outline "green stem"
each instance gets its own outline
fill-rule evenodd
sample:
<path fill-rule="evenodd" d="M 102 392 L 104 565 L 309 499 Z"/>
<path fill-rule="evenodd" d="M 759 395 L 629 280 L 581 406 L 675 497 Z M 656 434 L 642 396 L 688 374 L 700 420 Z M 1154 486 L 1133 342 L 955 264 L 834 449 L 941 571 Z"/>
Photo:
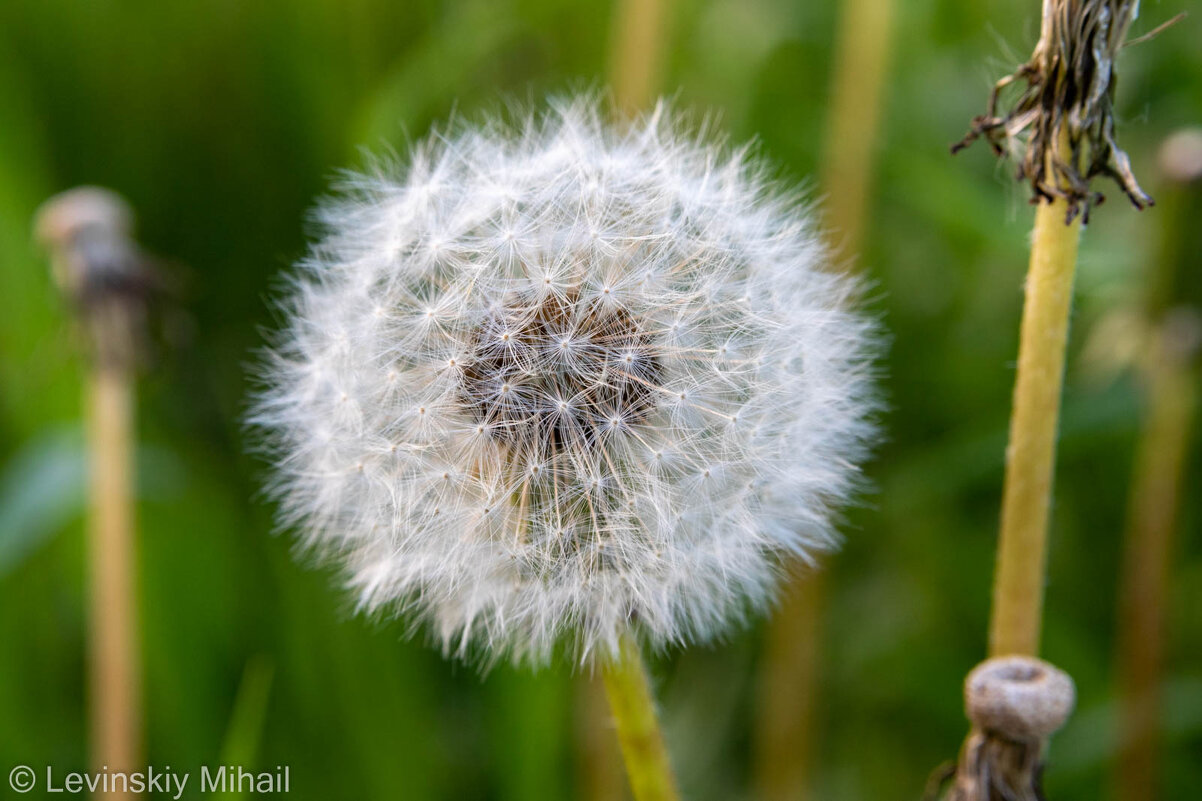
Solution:
<path fill-rule="evenodd" d="M 636 801 L 678 801 L 679 796 L 658 722 L 648 679 L 638 645 L 630 635 L 623 635 L 619 643 L 619 654 L 603 664 L 602 673 L 632 791 Z"/>

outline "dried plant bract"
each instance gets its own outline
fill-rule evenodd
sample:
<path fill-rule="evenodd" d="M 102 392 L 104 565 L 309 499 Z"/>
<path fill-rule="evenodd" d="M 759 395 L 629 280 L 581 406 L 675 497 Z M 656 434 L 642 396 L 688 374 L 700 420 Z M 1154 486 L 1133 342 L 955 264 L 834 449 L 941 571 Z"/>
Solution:
<path fill-rule="evenodd" d="M 963 747 L 958 766 L 932 779 L 936 785 L 955 777 L 946 796 L 947 801 L 1044 801 L 1041 785 L 1042 758 L 1049 736 L 1063 726 L 1075 704 L 1075 686 L 1068 675 L 1046 662 L 1032 657 L 1011 656 L 990 659 L 977 666 L 966 679 L 964 690 L 966 712 L 972 724 L 972 730 Z"/>
<path fill-rule="evenodd" d="M 1090 208 L 1103 200 L 1103 195 L 1091 189 L 1091 180 L 1098 175 L 1113 178 L 1136 207 L 1142 209 L 1154 202 L 1137 183 L 1127 155 L 1116 143 L 1114 128 L 1115 61 L 1139 8 L 1139 0 L 1044 0 L 1041 36 L 1029 61 L 995 85 L 985 114 L 974 119 L 968 135 L 953 147 L 953 153 L 984 137 L 999 156 L 1011 152 L 1019 162 L 1018 177 L 1031 183 L 1034 201 L 1062 198 L 1067 202 L 1069 222 L 1080 213 L 1087 221 Z M 1007 111 L 998 111 L 1002 96 L 1014 83 L 1026 83 Z"/>

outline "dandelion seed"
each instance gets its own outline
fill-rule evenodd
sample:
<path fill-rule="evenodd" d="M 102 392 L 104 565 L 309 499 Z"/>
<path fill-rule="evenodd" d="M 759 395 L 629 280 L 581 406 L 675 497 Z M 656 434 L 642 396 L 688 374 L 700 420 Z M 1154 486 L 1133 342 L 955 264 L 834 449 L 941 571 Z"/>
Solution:
<path fill-rule="evenodd" d="M 850 309 L 856 285 L 824 269 L 826 257 L 805 209 L 773 188 L 744 150 L 731 153 L 681 133 L 681 124 L 663 108 L 625 129 L 607 127 L 590 101 L 570 101 L 512 131 L 493 123 L 436 136 L 419 147 L 406 170 L 389 166 L 349 181 L 347 196 L 322 210 L 325 235 L 302 266 L 287 304 L 290 319 L 271 352 L 253 421 L 266 432 L 277 456 L 276 492 L 283 522 L 299 526 L 306 545 L 341 560 L 363 610 L 397 612 L 428 627 L 447 652 L 542 663 L 562 644 L 583 660 L 618 651 L 620 638 L 633 630 L 653 646 L 711 639 L 772 598 L 781 553 L 812 556 L 833 546 L 832 512 L 853 490 L 874 407 L 866 361 L 873 325 Z M 385 443 L 392 457 L 367 459 Z"/>

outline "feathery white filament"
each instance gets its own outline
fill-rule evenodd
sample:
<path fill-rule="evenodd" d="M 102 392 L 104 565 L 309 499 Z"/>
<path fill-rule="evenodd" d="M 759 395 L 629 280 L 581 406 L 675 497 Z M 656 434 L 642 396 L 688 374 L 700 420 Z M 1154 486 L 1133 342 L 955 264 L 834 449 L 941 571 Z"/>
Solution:
<path fill-rule="evenodd" d="M 447 651 L 543 661 L 559 643 L 568 642 L 582 659 L 614 647 L 620 632 L 634 626 L 654 645 L 710 638 L 770 598 L 780 553 L 811 554 L 832 546 L 831 508 L 849 494 L 869 430 L 870 378 L 865 361 L 872 325 L 846 308 L 855 286 L 822 268 L 825 256 L 810 221 L 796 203 L 773 194 L 752 162 L 685 136 L 664 109 L 623 130 L 607 127 L 591 101 L 573 101 L 515 129 L 496 124 L 433 137 L 415 151 L 407 168 L 353 179 L 349 196 L 323 209 L 325 236 L 305 262 L 288 302 L 289 322 L 275 344 L 253 420 L 269 433 L 278 460 L 277 492 L 286 522 L 301 526 L 307 544 L 341 561 L 364 609 L 398 609 L 429 625 Z"/>

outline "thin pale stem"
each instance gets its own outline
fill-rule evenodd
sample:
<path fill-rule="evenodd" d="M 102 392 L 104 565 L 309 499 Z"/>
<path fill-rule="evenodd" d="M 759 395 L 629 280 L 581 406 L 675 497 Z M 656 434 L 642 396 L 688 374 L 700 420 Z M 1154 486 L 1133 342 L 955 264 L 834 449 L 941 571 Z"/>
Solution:
<path fill-rule="evenodd" d="M 841 5 L 830 110 L 823 149 L 822 188 L 826 196 L 824 221 L 835 246 L 842 252 L 853 257 L 860 252 L 875 163 L 874 152 L 880 132 L 881 102 L 890 55 L 895 0 L 845 0 Z"/>
<path fill-rule="evenodd" d="M 1080 219 L 1065 225 L 1068 207 L 1064 199 L 1040 203 L 1037 209 L 1020 335 L 1020 344 L 1007 455 L 990 635 L 990 654 L 996 656 L 1011 654 L 1037 655 L 1040 637 L 1050 497 L 1052 488 L 1056 439 L 1072 293 L 1080 232 Z"/>
<path fill-rule="evenodd" d="M 1118 593 L 1117 644 L 1121 736 L 1116 775 L 1117 798 L 1123 801 L 1151 801 L 1160 795 L 1159 764 L 1164 710 L 1161 690 L 1167 629 L 1166 604 L 1171 591 L 1172 560 L 1189 462 L 1189 446 L 1199 407 L 1199 310 L 1182 304 L 1181 273 L 1193 266 L 1192 227 L 1200 201 L 1202 139 L 1178 134 L 1161 145 L 1160 160 L 1166 184 L 1160 214 L 1161 238 L 1159 258 L 1154 260 L 1147 278 L 1145 307 L 1151 336 L 1136 365 L 1143 383 L 1144 413 L 1134 461 Z"/>
<path fill-rule="evenodd" d="M 830 106 L 823 147 L 824 226 L 832 246 L 849 266 L 862 250 L 879 134 L 883 95 L 890 55 L 895 0 L 843 0 L 840 6 Z M 825 603 L 821 575 L 798 564 L 784 591 L 781 607 L 769 625 L 760 674 L 755 757 L 755 779 L 759 797 L 767 801 L 799 801 L 810 796 L 820 664 L 820 632 Z"/>
<path fill-rule="evenodd" d="M 98 362 L 91 373 L 88 392 L 90 457 L 91 678 L 90 683 L 92 762 L 97 769 L 130 770 L 140 765 L 142 748 L 140 670 L 135 593 L 135 557 L 132 485 L 134 397 L 132 375 L 128 369 Z"/>
<path fill-rule="evenodd" d="M 1170 341 L 1171 334 L 1164 326 L 1144 367 L 1148 412 L 1137 450 L 1121 574 L 1119 628 L 1119 667 L 1123 740 L 1119 760 L 1119 797 L 1125 801 L 1151 801 L 1156 795 L 1161 666 L 1164 648 L 1164 607 L 1177 515 L 1192 426 L 1198 405 L 1197 374 L 1179 352 L 1180 346 Z"/>
<path fill-rule="evenodd" d="M 668 19 L 668 0 L 616 0 L 611 73 L 615 103 L 622 114 L 633 115 L 645 110 L 652 102 L 660 87 L 666 23 Z"/>
<path fill-rule="evenodd" d="M 756 760 L 757 797 L 766 801 L 798 801 L 809 797 L 812 774 L 812 755 L 814 744 L 816 686 L 820 661 L 820 638 L 824 605 L 823 576 L 815 570 L 796 576 L 786 590 L 776 617 L 767 630 L 760 682 Z"/>
<path fill-rule="evenodd" d="M 579 723 L 577 733 L 579 747 L 578 774 L 578 797 L 583 801 L 614 801 L 625 797 L 625 782 L 622 759 L 617 742 L 608 731 L 612 719 L 607 703 L 603 682 L 598 676 L 581 679 L 577 685 L 577 706 Z"/>
<path fill-rule="evenodd" d="M 658 721 L 648 678 L 638 645 L 630 635 L 622 635 L 618 655 L 604 663 L 602 671 L 605 686 L 629 780 L 635 801 L 678 801 L 679 795 Z"/>

